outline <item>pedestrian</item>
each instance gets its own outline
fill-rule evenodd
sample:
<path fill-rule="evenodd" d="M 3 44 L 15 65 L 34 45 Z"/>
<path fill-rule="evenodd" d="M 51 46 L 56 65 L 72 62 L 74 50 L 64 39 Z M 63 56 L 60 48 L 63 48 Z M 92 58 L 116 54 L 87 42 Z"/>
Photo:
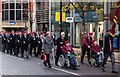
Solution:
<path fill-rule="evenodd" d="M 14 55 L 16 55 L 16 51 L 15 48 L 16 50 L 15 46 L 16 48 L 15 41 L 16 39 L 14 30 L 12 30 L 10 36 L 10 54 L 11 56 L 14 52 Z"/>
<path fill-rule="evenodd" d="M 65 46 L 65 42 L 67 39 L 65 37 L 65 33 L 63 32 L 61 32 L 60 36 L 57 40 L 56 45 L 57 43 L 57 50 L 55 60 L 55 65 L 58 66 L 58 60 L 61 54 L 62 54 L 62 49 L 61 48 L 64 44 Z"/>
<path fill-rule="evenodd" d="M 115 68 L 115 58 L 113 46 L 113 38 L 110 34 L 111 30 L 112 29 L 107 30 L 107 32 L 104 38 L 105 42 L 104 43 L 104 59 L 101 67 L 103 71 L 104 72 L 105 72 L 104 65 L 106 64 L 108 57 L 110 57 L 112 65 L 112 73 L 118 73 Z"/>
<path fill-rule="evenodd" d="M 52 38 L 51 37 L 50 32 L 47 32 L 46 35 L 45 39 L 44 37 L 44 42 L 42 48 L 42 49 L 46 56 L 46 61 L 43 62 L 46 67 L 48 63 L 49 68 L 51 68 L 50 55 L 52 52 L 53 47 L 54 43 Z"/>
<path fill-rule="evenodd" d="M 91 32 L 90 31 L 88 36 L 84 35 L 83 40 L 82 50 L 81 63 L 84 64 L 83 60 L 84 62 L 84 57 L 87 51 L 88 64 L 90 66 L 91 66 L 90 55 L 90 47 L 92 43 L 93 45 L 92 39 L 93 41 L 93 33 Z"/>
<path fill-rule="evenodd" d="M 24 56 L 24 52 L 26 56 L 28 58 L 29 58 L 28 53 L 29 55 L 28 48 L 29 42 L 27 33 L 25 31 L 24 34 L 22 37 L 22 41 L 21 52 L 21 56 L 23 59 Z"/>

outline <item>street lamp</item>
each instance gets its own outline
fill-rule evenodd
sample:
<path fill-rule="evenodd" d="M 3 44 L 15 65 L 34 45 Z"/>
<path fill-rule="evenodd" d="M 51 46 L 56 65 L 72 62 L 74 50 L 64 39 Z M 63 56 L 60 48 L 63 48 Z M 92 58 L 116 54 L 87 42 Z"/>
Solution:
<path fill-rule="evenodd" d="M 62 27 L 62 0 L 60 0 L 60 33 L 63 32 Z"/>

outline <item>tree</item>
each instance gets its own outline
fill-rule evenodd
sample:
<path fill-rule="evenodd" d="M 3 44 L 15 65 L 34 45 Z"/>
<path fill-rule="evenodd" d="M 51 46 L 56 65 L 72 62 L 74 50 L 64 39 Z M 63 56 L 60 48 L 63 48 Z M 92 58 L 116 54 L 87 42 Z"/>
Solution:
<path fill-rule="evenodd" d="M 32 0 L 29 0 L 28 5 L 28 20 L 30 24 L 30 30 L 32 33 L 32 26 L 35 20 L 33 17 L 33 8 L 34 4 Z"/>

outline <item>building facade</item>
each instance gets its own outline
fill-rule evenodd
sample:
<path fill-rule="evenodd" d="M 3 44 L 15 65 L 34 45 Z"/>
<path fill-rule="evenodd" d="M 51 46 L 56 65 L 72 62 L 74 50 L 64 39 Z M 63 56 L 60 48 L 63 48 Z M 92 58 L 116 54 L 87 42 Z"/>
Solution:
<path fill-rule="evenodd" d="M 49 31 L 49 10 L 50 12 L 49 7 L 49 1 L 47 0 L 39 0 L 41 1 L 37 0 L 36 1 L 36 30 L 38 31 L 42 31 L 46 32 Z"/>
<path fill-rule="evenodd" d="M 26 27 L 24 26 L 28 26 L 28 0 L 4 0 L 6 1 L 2 1 L 2 29 L 6 31 L 11 31 L 12 29 L 16 31 L 22 30 Z"/>

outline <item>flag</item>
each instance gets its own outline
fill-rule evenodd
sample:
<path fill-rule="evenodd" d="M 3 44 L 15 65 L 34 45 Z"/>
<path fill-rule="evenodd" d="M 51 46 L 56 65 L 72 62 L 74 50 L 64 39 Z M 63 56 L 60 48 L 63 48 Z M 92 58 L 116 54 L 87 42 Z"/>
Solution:
<path fill-rule="evenodd" d="M 117 21 L 118 21 L 118 17 L 120 6 L 120 0 L 119 1 L 117 4 L 117 6 L 113 20 L 112 30 L 111 30 L 110 34 L 113 38 L 116 34 L 115 32 Z"/>

